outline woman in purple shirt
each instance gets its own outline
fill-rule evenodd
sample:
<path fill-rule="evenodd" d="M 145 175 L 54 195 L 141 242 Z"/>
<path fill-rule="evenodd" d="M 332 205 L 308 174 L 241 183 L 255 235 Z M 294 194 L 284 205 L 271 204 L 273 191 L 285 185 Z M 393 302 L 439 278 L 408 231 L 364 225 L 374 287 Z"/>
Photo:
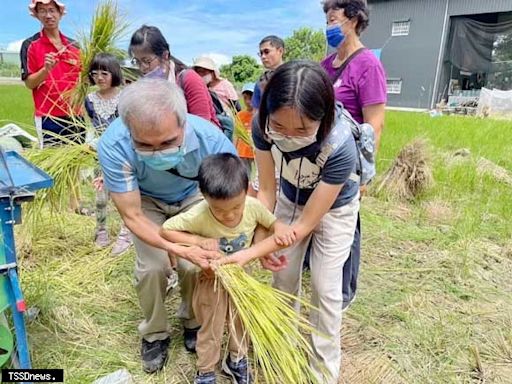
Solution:
<path fill-rule="evenodd" d="M 386 76 L 382 64 L 376 56 L 362 44 L 359 37 L 361 33 L 369 24 L 369 12 L 364 0 L 327 0 L 322 3 L 327 22 L 326 36 L 329 46 L 337 51 L 322 60 L 321 65 L 330 77 L 333 84 L 336 97 L 359 123 L 370 123 L 375 130 L 376 149 L 379 149 L 380 137 L 384 125 L 385 105 L 387 100 L 386 83 Z M 343 278 L 343 307 L 345 310 L 355 297 L 360 260 L 360 244 L 361 240 L 360 219 L 359 217 L 350 256 L 344 265 Z M 363 193 L 366 187 L 362 185 L 361 189 Z"/>

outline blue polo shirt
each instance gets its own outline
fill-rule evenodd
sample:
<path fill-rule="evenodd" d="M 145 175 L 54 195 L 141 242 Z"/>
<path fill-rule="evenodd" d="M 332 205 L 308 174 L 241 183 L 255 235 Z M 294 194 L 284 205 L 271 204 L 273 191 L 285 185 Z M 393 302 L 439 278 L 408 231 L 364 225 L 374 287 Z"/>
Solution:
<path fill-rule="evenodd" d="M 104 176 L 104 182 L 108 190 L 115 193 L 124 193 L 139 190 L 141 194 L 158 199 L 168 204 L 177 203 L 198 192 L 198 182 L 188 180 L 165 171 L 160 171 L 152 169 L 139 160 L 134 150 L 130 133 L 128 129 L 120 118 L 114 120 L 101 137 L 98 147 L 98 154 L 100 163 Z M 196 177 L 202 159 L 211 154 L 226 152 L 236 154 L 234 146 L 215 125 L 197 116 L 188 114 L 185 128 L 184 149 L 184 159 L 176 168 L 179 174 L 188 177 Z"/>

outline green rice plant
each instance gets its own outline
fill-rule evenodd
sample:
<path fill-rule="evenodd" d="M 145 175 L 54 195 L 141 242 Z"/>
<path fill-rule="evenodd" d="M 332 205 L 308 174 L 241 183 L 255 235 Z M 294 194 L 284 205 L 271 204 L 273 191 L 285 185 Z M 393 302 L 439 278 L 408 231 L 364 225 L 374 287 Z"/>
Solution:
<path fill-rule="evenodd" d="M 231 109 L 231 115 L 233 116 L 234 126 L 234 131 L 233 138 L 234 140 L 239 139 L 243 141 L 246 144 L 254 148 L 254 144 L 250 133 L 245 127 L 243 123 L 238 116 L 237 113 L 236 109 L 232 108 Z"/>
<path fill-rule="evenodd" d="M 256 375 L 260 369 L 265 383 L 273 384 L 282 383 L 321 383 L 315 375 L 310 365 L 310 361 L 315 359 L 314 353 L 308 339 L 303 334 L 319 333 L 289 304 L 295 300 L 312 310 L 316 310 L 308 303 L 291 295 L 278 290 L 253 278 L 237 265 L 225 265 L 216 269 L 216 276 L 230 295 L 252 344 L 257 368 Z"/>
<path fill-rule="evenodd" d="M 88 70 L 90 65 L 96 54 L 101 53 L 109 53 L 121 59 L 126 56 L 123 50 L 116 47 L 116 43 L 124 36 L 129 25 L 120 11 L 115 0 L 103 0 L 97 7 L 91 23 L 91 28 L 89 33 L 81 33 L 79 38 L 81 49 L 81 62 L 82 66 L 78 86 L 72 91 L 72 104 L 76 107 L 82 106 L 90 86 L 88 78 Z"/>

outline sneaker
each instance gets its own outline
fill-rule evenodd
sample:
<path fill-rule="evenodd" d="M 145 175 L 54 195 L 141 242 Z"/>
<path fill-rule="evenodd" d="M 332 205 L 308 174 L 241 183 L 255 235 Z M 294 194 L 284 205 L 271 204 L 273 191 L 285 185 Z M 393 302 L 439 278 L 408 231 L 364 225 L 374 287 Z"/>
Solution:
<path fill-rule="evenodd" d="M 169 294 L 169 292 L 178 286 L 179 280 L 177 272 L 173 269 L 171 272 L 170 276 L 167 279 L 166 295 L 167 294 Z"/>
<path fill-rule="evenodd" d="M 114 256 L 118 256 L 122 254 L 128 250 L 132 244 L 132 239 L 130 231 L 127 229 L 123 228 L 120 232 L 116 240 L 112 249 L 111 254 Z"/>
<path fill-rule="evenodd" d="M 197 352 L 196 351 L 197 333 L 200 328 L 201 327 L 197 327 L 197 328 L 190 329 L 188 328 L 184 328 L 183 339 L 184 337 L 184 345 L 187 351 L 193 353 Z"/>
<path fill-rule="evenodd" d="M 105 228 L 101 228 L 96 230 L 95 237 L 95 244 L 97 247 L 104 248 L 108 246 L 110 242 L 108 232 Z"/>
<path fill-rule="evenodd" d="M 153 342 L 149 342 L 142 338 L 141 353 L 143 364 L 143 368 L 146 373 L 153 373 L 158 371 L 162 369 L 165 364 L 168 357 L 168 349 L 170 341 L 169 337 L 163 340 L 157 340 Z"/>
<path fill-rule="evenodd" d="M 242 358 L 241 360 L 236 363 L 232 362 L 229 355 L 223 362 L 222 365 L 222 369 L 226 374 L 230 376 L 234 384 L 253 384 L 253 379 L 250 371 L 247 357 Z"/>
<path fill-rule="evenodd" d="M 216 375 L 214 371 L 210 372 L 208 372 L 202 373 L 198 372 L 195 377 L 194 384 L 216 384 Z"/>

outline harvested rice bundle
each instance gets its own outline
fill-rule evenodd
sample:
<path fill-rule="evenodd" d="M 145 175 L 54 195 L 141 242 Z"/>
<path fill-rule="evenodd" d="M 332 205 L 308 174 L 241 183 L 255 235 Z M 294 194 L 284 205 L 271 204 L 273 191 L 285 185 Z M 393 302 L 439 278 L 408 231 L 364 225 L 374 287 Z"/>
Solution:
<path fill-rule="evenodd" d="M 390 168 L 386 173 L 378 188 L 378 192 L 384 189 L 392 196 L 402 199 L 411 200 L 430 187 L 433 183 L 433 178 L 429 155 L 426 142 L 420 138 L 407 145 L 402 149 Z"/>
<path fill-rule="evenodd" d="M 29 150 L 25 154 L 28 160 L 49 174 L 54 180 L 54 185 L 52 188 L 41 190 L 37 193 L 35 201 L 27 206 L 26 215 L 34 224 L 40 220 L 44 207 L 48 207 L 51 213 L 57 213 L 69 208 L 70 197 L 79 198 L 81 183 L 80 171 L 89 168 L 94 168 L 97 164 L 97 154 L 88 144 L 77 144 L 69 140 L 62 138 L 67 144 L 63 146 L 50 147 L 42 150 Z"/>
<path fill-rule="evenodd" d="M 290 304 L 295 297 L 273 288 L 267 284 L 260 283 L 237 265 L 224 265 L 216 270 L 217 277 L 229 294 L 237 310 L 252 343 L 256 365 L 256 376 L 260 370 L 265 383 L 273 384 L 282 383 L 322 383 L 315 376 L 310 366 L 309 358 L 314 359 L 314 353 L 307 338 L 302 333 L 319 333 L 311 327 L 308 321 L 298 314 Z M 300 303 L 314 310 L 309 304 L 299 299 Z"/>

